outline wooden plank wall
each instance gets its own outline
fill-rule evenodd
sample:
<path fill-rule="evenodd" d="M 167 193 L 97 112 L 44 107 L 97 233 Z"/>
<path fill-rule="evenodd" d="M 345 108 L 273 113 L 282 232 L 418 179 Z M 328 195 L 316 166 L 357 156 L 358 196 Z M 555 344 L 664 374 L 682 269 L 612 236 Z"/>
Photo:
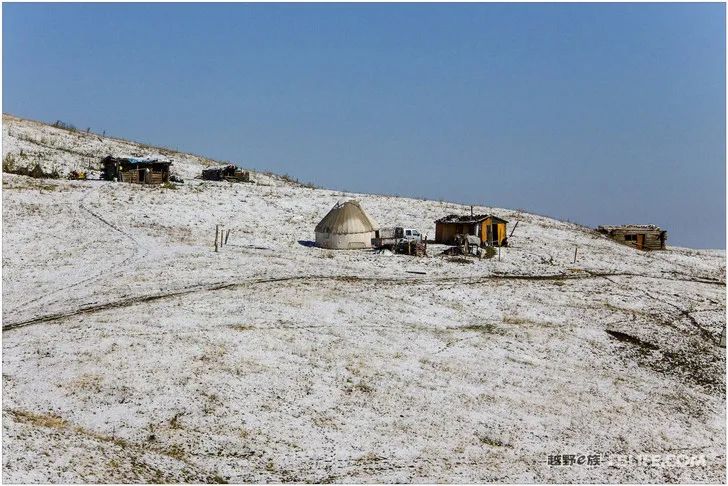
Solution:
<path fill-rule="evenodd" d="M 121 175 L 121 178 L 122 182 L 137 183 L 139 182 L 138 177 L 138 171 L 136 170 L 130 170 L 126 171 L 120 171 Z"/>
<path fill-rule="evenodd" d="M 122 182 L 137 183 L 144 183 L 144 181 L 139 178 L 139 169 L 131 169 L 133 170 L 121 171 L 122 178 Z M 157 172 L 151 171 L 149 174 L 149 184 L 161 184 L 168 181 L 169 176 L 169 172 L 165 170 L 166 171 Z"/>
<path fill-rule="evenodd" d="M 437 243 L 448 244 L 454 243 L 454 238 L 457 233 L 456 228 L 456 224 L 440 223 L 436 223 L 436 233 L 435 237 Z"/>
<path fill-rule="evenodd" d="M 643 234 L 645 237 L 643 249 L 646 250 L 659 250 L 664 248 L 660 239 L 661 231 L 653 230 L 635 231 L 631 231 L 615 229 L 611 231 L 609 236 L 616 241 L 631 247 L 637 248 L 637 240 L 626 240 L 625 235 L 632 235 Z"/>

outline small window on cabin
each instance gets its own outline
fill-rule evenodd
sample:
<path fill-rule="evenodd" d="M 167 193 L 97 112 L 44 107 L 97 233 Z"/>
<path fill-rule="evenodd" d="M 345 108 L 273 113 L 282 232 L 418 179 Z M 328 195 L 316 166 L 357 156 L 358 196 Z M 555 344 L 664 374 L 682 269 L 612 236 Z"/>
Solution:
<path fill-rule="evenodd" d="M 624 236 L 625 240 L 626 241 L 636 241 L 636 235 L 632 234 L 628 234 Z"/>
<path fill-rule="evenodd" d="M 412 234 L 411 230 L 406 230 L 406 234 L 407 236 L 411 236 Z"/>

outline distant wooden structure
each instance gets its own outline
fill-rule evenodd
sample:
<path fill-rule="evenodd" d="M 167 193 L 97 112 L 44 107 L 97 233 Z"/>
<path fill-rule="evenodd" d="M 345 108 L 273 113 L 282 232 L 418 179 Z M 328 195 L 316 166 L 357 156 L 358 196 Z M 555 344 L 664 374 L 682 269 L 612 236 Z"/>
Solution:
<path fill-rule="evenodd" d="M 102 178 L 106 180 L 142 184 L 161 184 L 169 181 L 171 162 L 152 158 L 130 157 L 119 157 L 107 156 L 102 160 L 103 170 Z"/>
<path fill-rule="evenodd" d="M 457 244 L 456 235 L 473 235 L 479 238 L 482 246 L 488 245 L 495 246 L 507 246 L 507 235 L 506 230 L 508 221 L 492 215 L 470 215 L 460 216 L 455 214 L 451 214 L 435 221 L 435 242 L 443 244 Z"/>
<path fill-rule="evenodd" d="M 250 182 L 250 176 L 249 172 L 240 169 L 234 165 L 230 164 L 220 167 L 215 167 L 202 170 L 202 179 L 205 180 L 219 181 L 226 180 L 232 182 Z"/>
<path fill-rule="evenodd" d="M 664 250 L 666 246 L 667 232 L 659 227 L 654 225 L 629 225 L 613 226 L 605 225 L 597 227 L 597 231 L 620 243 L 642 250 Z"/>

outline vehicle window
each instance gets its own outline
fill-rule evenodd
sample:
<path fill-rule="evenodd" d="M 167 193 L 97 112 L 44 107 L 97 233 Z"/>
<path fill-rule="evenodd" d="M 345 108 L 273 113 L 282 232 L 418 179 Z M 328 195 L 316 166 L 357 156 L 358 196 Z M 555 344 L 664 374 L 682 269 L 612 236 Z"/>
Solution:
<path fill-rule="evenodd" d="M 406 235 L 410 236 L 412 234 L 410 230 L 407 230 L 406 233 Z"/>
<path fill-rule="evenodd" d="M 418 231 L 415 230 L 411 233 L 415 236 L 419 236 L 420 235 Z"/>

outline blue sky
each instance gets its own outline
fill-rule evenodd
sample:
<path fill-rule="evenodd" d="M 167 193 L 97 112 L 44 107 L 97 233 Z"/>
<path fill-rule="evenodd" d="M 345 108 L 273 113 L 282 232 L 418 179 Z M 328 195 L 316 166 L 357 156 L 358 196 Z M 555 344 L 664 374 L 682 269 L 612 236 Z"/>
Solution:
<path fill-rule="evenodd" d="M 725 134 L 725 6 L 721 4 L 25 4 L 3 4 L 3 112 L 45 121 L 64 120 L 79 127 L 233 161 L 243 166 L 283 173 L 333 189 L 404 195 L 523 209 L 585 224 L 653 223 L 667 228 L 671 245 L 725 248 Z"/>

